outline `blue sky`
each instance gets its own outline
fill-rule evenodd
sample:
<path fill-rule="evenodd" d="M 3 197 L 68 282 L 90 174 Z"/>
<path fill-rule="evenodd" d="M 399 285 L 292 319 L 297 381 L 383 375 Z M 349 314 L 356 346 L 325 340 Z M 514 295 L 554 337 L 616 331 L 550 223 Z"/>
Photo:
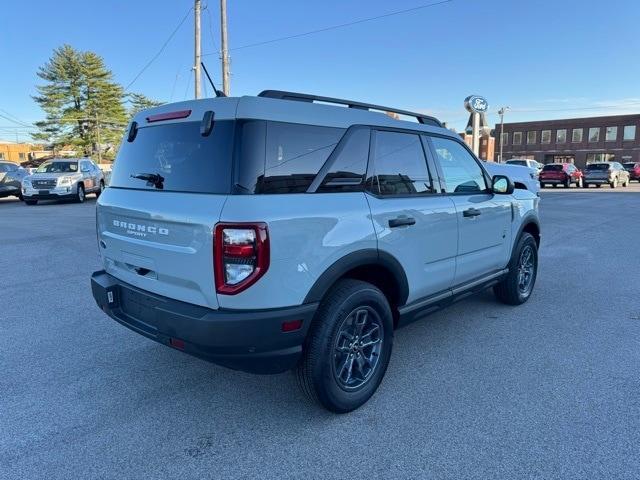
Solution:
<path fill-rule="evenodd" d="M 640 17 L 640 3 L 634 0 L 584 1 L 453 0 L 448 3 L 286 41 L 235 50 L 245 45 L 432 3 L 436 0 L 380 0 L 266 1 L 228 0 L 233 95 L 255 94 L 266 88 L 294 90 L 354 99 L 432 113 L 460 130 L 467 122 L 462 100 L 470 93 L 485 95 L 490 104 L 489 122 L 496 123 L 498 106 L 511 106 L 507 121 L 640 112 L 640 75 L 638 21 Z M 112 0 L 103 2 L 70 0 L 59 2 L 35 0 L 28 2 L 7 1 L 3 8 L 3 18 L 17 21 L 5 21 L 0 32 L 0 112 L 30 123 L 43 116 L 31 97 L 35 92 L 37 68 L 49 58 L 53 49 L 65 43 L 101 54 L 119 82 L 126 86 L 160 47 L 190 7 L 192 0 Z M 130 89 L 164 101 L 176 101 L 193 96 L 193 21 L 189 17 L 159 57 Z M 203 14 L 203 53 L 214 52 L 219 48 L 219 1 L 203 0 L 209 7 Z M 24 128 L 0 117 L 0 138 L 14 140 L 16 130 L 20 140 L 28 139 Z M 215 80 L 220 81 L 219 57 L 215 54 L 204 59 Z"/>

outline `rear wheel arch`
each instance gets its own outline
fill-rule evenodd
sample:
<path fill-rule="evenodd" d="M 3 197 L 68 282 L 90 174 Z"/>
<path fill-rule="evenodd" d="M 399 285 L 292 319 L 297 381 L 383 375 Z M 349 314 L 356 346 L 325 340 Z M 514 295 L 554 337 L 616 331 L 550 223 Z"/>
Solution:
<path fill-rule="evenodd" d="M 397 319 L 397 308 L 405 304 L 409 293 L 408 281 L 404 269 L 398 260 L 389 253 L 372 249 L 366 249 L 351 253 L 332 264 L 316 281 L 305 298 L 304 303 L 311 303 L 321 301 L 334 284 L 343 279 L 348 278 L 360 280 L 373 284 L 385 294 L 394 314 L 394 324 Z"/>

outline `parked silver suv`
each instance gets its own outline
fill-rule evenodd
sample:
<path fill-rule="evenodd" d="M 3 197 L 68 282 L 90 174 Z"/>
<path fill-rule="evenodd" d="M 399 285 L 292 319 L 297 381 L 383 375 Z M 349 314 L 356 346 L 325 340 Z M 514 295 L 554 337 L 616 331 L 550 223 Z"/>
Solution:
<path fill-rule="evenodd" d="M 276 373 L 295 368 L 303 391 L 333 412 L 348 412 L 362 405 L 377 389 L 389 363 L 395 329 L 470 294 L 492 286 L 499 300 L 514 305 L 525 303 L 532 293 L 536 278 L 539 246 L 538 197 L 527 190 L 516 190 L 507 176 L 490 176 L 462 141 L 432 117 L 376 105 L 289 92 L 266 91 L 255 97 L 205 99 L 161 106 L 135 115 L 114 165 L 110 186 L 97 202 L 97 230 L 103 269 L 91 275 L 92 292 L 99 307 L 116 321 L 153 340 L 227 367 L 258 373 Z M 395 120 L 381 111 L 413 116 L 417 122 Z"/>
<path fill-rule="evenodd" d="M 22 195 L 26 205 L 35 205 L 40 200 L 49 200 L 72 199 L 80 203 L 84 202 L 86 194 L 94 193 L 98 198 L 105 187 L 103 172 L 88 158 L 73 159 L 63 158 L 65 159 L 55 159 L 46 161 L 39 166 L 35 173 L 24 178 L 22 182 Z"/>

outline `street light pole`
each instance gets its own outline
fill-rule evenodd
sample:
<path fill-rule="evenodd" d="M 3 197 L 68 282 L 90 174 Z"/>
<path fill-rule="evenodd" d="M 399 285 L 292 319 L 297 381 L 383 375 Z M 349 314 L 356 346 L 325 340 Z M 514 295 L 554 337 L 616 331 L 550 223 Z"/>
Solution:
<path fill-rule="evenodd" d="M 500 132 L 499 155 L 499 163 L 503 163 L 503 139 L 504 119 L 504 115 L 506 111 L 510 109 L 510 107 L 506 106 L 502 107 L 498 110 L 498 114 L 500 115 L 500 121 L 501 127 Z"/>

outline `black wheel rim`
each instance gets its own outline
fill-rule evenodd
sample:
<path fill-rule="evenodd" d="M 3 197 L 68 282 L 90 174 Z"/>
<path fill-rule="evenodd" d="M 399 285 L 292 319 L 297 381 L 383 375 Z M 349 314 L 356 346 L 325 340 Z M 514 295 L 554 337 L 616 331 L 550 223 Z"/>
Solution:
<path fill-rule="evenodd" d="M 363 306 L 355 309 L 344 319 L 338 330 L 334 346 L 332 366 L 334 377 L 339 386 L 346 390 L 356 390 L 365 385 L 373 376 L 378 366 L 384 339 L 383 325 L 380 316 L 372 307 Z"/>
<path fill-rule="evenodd" d="M 523 249 L 520 255 L 518 265 L 518 290 L 523 295 L 527 295 L 530 293 L 533 282 L 535 271 L 535 254 L 532 246 L 528 245 L 523 248 Z"/>

